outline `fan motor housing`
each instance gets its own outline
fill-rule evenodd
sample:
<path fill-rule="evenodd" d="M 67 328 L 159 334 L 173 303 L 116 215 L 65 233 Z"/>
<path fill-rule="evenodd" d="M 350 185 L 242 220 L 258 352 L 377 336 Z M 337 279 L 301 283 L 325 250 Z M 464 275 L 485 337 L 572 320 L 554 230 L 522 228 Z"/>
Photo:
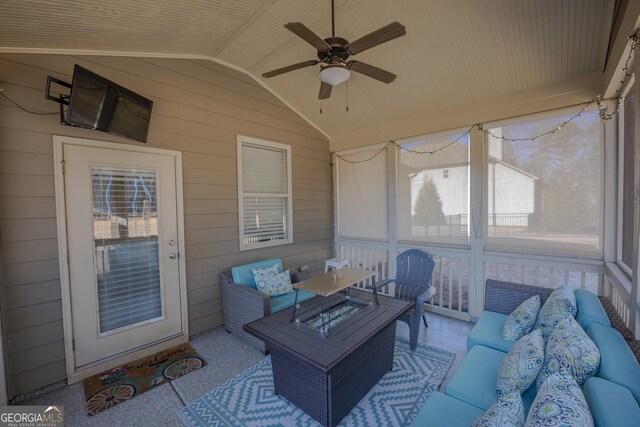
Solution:
<path fill-rule="evenodd" d="M 338 37 L 330 37 L 323 40 L 331 46 L 331 50 L 327 51 L 318 50 L 317 55 L 320 60 L 324 61 L 328 58 L 337 56 L 344 61 L 348 58 L 350 54 L 346 48 L 349 43 L 346 39 Z"/>

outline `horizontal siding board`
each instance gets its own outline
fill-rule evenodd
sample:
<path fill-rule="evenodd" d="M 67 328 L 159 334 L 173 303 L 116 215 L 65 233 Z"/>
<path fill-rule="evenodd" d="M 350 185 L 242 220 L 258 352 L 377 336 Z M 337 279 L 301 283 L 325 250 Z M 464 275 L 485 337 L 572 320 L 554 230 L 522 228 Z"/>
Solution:
<path fill-rule="evenodd" d="M 55 218 L 30 218 L 26 219 L 4 219 L 0 222 L 2 225 L 2 240 L 5 242 L 22 241 L 26 240 L 53 239 L 57 238 L 57 224 Z"/>
<path fill-rule="evenodd" d="M 9 309 L 24 307 L 30 305 L 59 300 L 61 299 L 61 285 L 59 280 L 53 280 L 42 282 L 25 284 L 18 286 L 8 287 L 4 289 L 5 307 Z"/>
<path fill-rule="evenodd" d="M 60 301 L 52 301 L 14 309 L 9 309 L 6 314 L 8 323 L 7 330 L 10 331 L 15 331 L 20 329 L 27 328 L 46 323 L 62 319 L 62 305 Z"/>
<path fill-rule="evenodd" d="M 17 196 L 15 197 L 0 197 L 0 218 L 6 219 L 55 218 L 56 215 L 55 200 L 54 196 L 46 196 L 42 197 L 34 196 Z"/>
<path fill-rule="evenodd" d="M 35 348 L 10 354 L 9 360 L 13 373 L 18 374 L 57 362 L 65 360 L 64 341 L 56 341 L 51 343 L 45 344 Z"/>
<path fill-rule="evenodd" d="M 18 352 L 34 348 L 52 342 L 58 341 L 63 342 L 64 338 L 63 329 L 63 321 L 61 319 L 36 325 L 32 327 L 23 328 L 15 331 L 7 332 L 8 352 Z"/>
<path fill-rule="evenodd" d="M 219 273 L 233 266 L 274 257 L 282 258 L 285 268 L 295 269 L 304 264 L 319 272 L 332 251 L 332 174 L 328 140 L 270 93 L 234 70 L 215 71 L 220 65 L 205 66 L 198 61 L 53 55 L 1 54 L 0 59 L 0 79 L 6 94 L 28 108 L 55 112 L 58 106 L 42 98 L 42 88 L 48 74 L 69 82 L 76 63 L 153 99 L 155 104 L 146 146 L 182 151 L 188 313 L 190 334 L 194 335 L 222 324 L 223 318 Z M 5 100 L 0 100 L 0 215 L 3 231 L 2 267 L 4 278 L 3 299 L 11 394 L 23 393 L 65 377 L 61 295 L 54 186 L 53 135 L 64 135 L 141 146 L 138 142 L 106 133 L 60 125 L 58 114 L 33 117 Z M 236 146 L 237 134 L 291 145 L 293 188 L 293 244 L 246 251 L 239 251 Z"/>
<path fill-rule="evenodd" d="M 58 259 L 58 243 L 57 238 L 53 239 L 48 239 L 32 240 L 3 242 L 3 261 L 5 264 L 24 263 L 29 263 L 34 261 L 38 261 Z"/>
<path fill-rule="evenodd" d="M 60 278 L 59 265 L 58 259 L 15 264 L 7 264 L 3 265 L 4 283 L 5 287 L 46 281 L 51 280 L 55 280 Z"/>

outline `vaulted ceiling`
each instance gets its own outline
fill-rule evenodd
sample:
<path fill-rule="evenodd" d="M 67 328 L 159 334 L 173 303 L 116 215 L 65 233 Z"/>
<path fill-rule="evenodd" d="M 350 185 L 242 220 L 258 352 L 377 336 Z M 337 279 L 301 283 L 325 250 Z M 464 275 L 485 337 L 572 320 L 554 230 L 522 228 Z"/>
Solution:
<path fill-rule="evenodd" d="M 394 82 L 387 85 L 355 72 L 347 84 L 334 87 L 331 99 L 318 101 L 318 65 L 267 79 L 259 77 L 265 71 L 316 58 L 315 49 L 282 26 L 287 22 L 300 21 L 323 38 L 331 36 L 330 0 L 109 0 L 3 0 L 0 16 L 0 51 L 108 53 L 112 54 L 210 59 L 225 63 L 252 75 L 327 135 L 333 137 L 423 113 L 455 107 L 562 81 L 604 70 L 616 0 L 336 0 L 336 35 L 352 41 L 395 20 L 406 26 L 407 35 L 359 54 L 356 59 L 398 74 Z M 345 111 L 348 87 L 349 112 Z"/>

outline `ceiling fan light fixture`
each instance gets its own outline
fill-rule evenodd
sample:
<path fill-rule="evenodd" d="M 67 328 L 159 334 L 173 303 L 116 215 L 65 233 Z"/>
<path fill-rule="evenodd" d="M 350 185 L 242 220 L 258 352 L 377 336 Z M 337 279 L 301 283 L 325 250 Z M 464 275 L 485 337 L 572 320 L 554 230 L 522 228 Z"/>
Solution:
<path fill-rule="evenodd" d="M 319 73 L 320 80 L 328 84 L 335 86 L 345 82 L 350 78 L 350 71 L 344 65 L 338 64 L 324 66 Z"/>

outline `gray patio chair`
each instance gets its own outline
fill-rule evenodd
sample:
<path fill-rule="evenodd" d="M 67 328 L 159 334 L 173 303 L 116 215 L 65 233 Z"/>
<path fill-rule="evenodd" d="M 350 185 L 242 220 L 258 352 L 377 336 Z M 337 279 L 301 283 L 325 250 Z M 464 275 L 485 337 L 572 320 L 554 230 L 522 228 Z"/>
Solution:
<path fill-rule="evenodd" d="M 399 255 L 396 260 L 396 278 L 384 280 L 375 286 L 379 289 L 391 283 L 395 283 L 395 298 L 415 302 L 414 308 L 408 312 L 399 319 L 407 323 L 410 329 L 410 349 L 415 350 L 417 346 L 417 342 L 422 318 L 427 328 L 427 323 L 424 317 L 424 304 L 427 299 L 434 295 L 429 284 L 434 270 L 435 264 L 432 257 L 421 250 L 415 249 L 410 249 Z"/>

